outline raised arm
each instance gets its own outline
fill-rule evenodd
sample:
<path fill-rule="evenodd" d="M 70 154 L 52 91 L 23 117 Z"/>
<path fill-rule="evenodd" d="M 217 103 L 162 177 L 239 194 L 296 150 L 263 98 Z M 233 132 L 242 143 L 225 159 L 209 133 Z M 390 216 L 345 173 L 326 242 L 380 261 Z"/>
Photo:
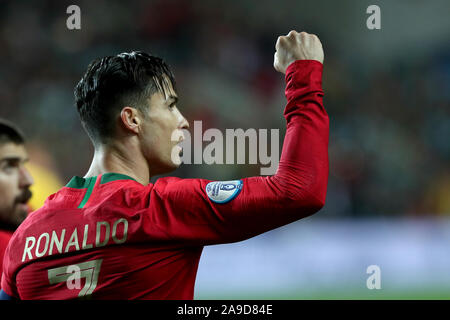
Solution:
<path fill-rule="evenodd" d="M 329 120 L 323 105 L 322 77 L 323 63 L 323 50 L 319 39 L 314 35 L 292 31 L 288 35 L 277 38 L 274 66 L 276 70 L 285 74 L 287 104 L 283 113 L 287 123 L 287 129 L 278 169 L 274 176 L 244 178 L 229 184 L 229 188 L 234 190 L 231 197 L 228 189 L 221 189 L 222 184 L 203 179 L 162 178 L 158 180 L 152 192 L 150 211 L 148 217 L 159 230 L 164 229 L 166 239 L 178 240 L 188 243 L 203 245 L 238 241 L 246 239 L 310 215 L 321 209 L 325 202 L 328 177 L 328 150 Z M 147 234 L 152 235 L 152 228 L 149 222 Z M 220 201 L 220 191 L 224 194 L 225 201 Z"/>

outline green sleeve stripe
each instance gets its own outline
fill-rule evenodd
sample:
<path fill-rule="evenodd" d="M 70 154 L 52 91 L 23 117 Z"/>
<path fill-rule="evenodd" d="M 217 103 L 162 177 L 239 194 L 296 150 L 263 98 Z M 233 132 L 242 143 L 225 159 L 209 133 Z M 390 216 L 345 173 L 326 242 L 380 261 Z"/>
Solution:
<path fill-rule="evenodd" d="M 96 182 L 96 178 L 98 177 L 91 177 L 87 179 L 86 178 L 88 184 L 87 189 L 82 201 L 81 202 L 78 207 L 79 208 L 83 208 L 85 204 L 86 204 L 90 197 L 94 188 Z"/>

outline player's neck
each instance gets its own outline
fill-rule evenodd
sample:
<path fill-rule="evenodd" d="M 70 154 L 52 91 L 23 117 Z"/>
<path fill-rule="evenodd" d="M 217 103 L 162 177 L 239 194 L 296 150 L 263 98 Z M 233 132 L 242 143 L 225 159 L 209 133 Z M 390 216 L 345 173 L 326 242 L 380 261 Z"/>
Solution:
<path fill-rule="evenodd" d="M 90 167 L 84 178 L 89 177 L 96 176 L 107 173 L 118 173 L 127 175 L 133 178 L 140 183 L 144 185 L 148 185 L 150 178 L 150 174 L 148 165 L 144 157 L 138 152 L 131 152 L 128 145 L 128 147 L 117 145 L 113 146 L 104 145 L 96 147 L 93 159 Z"/>

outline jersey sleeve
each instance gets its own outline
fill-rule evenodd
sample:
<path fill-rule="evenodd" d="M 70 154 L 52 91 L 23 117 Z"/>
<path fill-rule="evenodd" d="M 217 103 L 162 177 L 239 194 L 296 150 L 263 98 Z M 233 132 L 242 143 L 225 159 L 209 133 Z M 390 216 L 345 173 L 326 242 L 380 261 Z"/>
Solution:
<path fill-rule="evenodd" d="M 231 187 L 235 189 L 235 193 L 228 197 L 227 202 L 222 203 L 211 197 L 211 190 L 207 191 L 207 186 L 217 188 L 218 184 L 204 179 L 161 178 L 156 182 L 152 191 L 148 218 L 167 238 L 200 245 L 216 244 L 241 241 L 313 214 L 322 208 L 325 202 L 328 177 L 328 155 L 329 119 L 323 105 L 322 74 L 323 64 L 313 60 L 298 60 L 289 66 L 286 73 L 286 92 L 287 104 L 284 111 L 287 127 L 278 169 L 274 176 L 260 176 L 244 178 L 233 183 Z M 227 194 L 226 185 L 225 190 L 219 191 Z"/>
<path fill-rule="evenodd" d="M 3 270 L 1 276 L 1 280 L 0 287 L 4 293 L 6 295 L 12 299 L 19 299 L 19 295 L 16 288 L 15 281 L 12 280 L 12 268 L 12 264 L 10 259 L 10 255 L 11 245 L 8 245 L 8 246 L 5 252 L 3 263 Z M 14 235 L 10 242 L 11 243 L 14 237 Z"/>

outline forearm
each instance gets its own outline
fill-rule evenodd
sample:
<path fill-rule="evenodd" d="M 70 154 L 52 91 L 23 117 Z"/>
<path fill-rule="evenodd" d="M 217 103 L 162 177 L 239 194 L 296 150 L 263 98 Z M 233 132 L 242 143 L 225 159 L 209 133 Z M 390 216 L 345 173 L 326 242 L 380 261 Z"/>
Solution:
<path fill-rule="evenodd" d="M 238 236 L 247 238 L 313 214 L 322 208 L 325 202 L 329 170 L 328 155 L 329 119 L 323 106 L 322 73 L 323 66 L 320 62 L 308 60 L 301 60 L 293 63 L 288 69 L 286 75 L 286 96 L 288 101 L 284 113 L 287 123 L 287 128 L 278 169 L 274 176 L 264 177 L 255 177 L 243 179 L 244 183 L 241 199 L 234 204 L 236 212 L 243 212 L 244 217 L 235 215 L 236 225 L 240 219 L 238 229 L 243 233 Z"/>
<path fill-rule="evenodd" d="M 291 200 L 292 205 L 303 207 L 305 200 L 316 202 L 318 206 L 323 206 L 325 201 L 328 177 L 328 154 L 329 120 L 323 105 L 322 74 L 323 66 L 320 62 L 311 60 L 298 60 L 289 66 L 286 75 L 286 89 L 285 93 L 288 101 L 284 113 L 287 124 L 287 129 L 277 173 L 272 178 L 287 198 Z M 312 196 L 313 199 L 304 199 Z"/>

